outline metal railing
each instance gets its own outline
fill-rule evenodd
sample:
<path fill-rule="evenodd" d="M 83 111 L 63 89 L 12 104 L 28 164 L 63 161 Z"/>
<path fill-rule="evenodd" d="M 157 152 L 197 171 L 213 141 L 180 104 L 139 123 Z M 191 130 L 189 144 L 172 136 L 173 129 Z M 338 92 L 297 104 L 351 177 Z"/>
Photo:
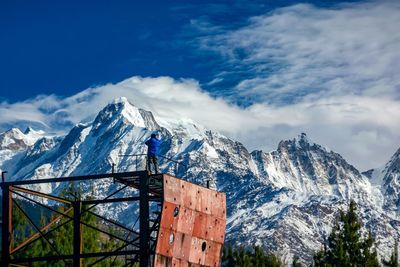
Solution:
<path fill-rule="evenodd" d="M 157 157 L 162 158 L 166 160 L 166 162 L 173 162 L 175 165 L 175 176 L 179 175 L 178 174 L 179 166 L 183 166 L 184 168 L 184 172 L 186 172 L 188 168 L 189 167 L 185 164 L 172 158 L 167 157 L 160 155 L 156 155 Z M 148 167 L 147 160 L 147 154 L 140 153 L 142 154 L 120 154 L 119 157 L 135 157 L 135 170 L 138 171 L 139 161 L 139 160 L 141 157 L 145 157 L 146 161 L 146 171 Z"/>

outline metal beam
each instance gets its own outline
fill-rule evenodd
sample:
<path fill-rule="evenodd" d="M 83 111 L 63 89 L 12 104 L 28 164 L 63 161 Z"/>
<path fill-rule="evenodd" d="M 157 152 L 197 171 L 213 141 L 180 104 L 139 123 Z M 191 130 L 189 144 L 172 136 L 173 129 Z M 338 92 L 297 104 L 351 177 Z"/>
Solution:
<path fill-rule="evenodd" d="M 121 241 L 137 247 L 137 245 L 133 242 L 137 240 L 135 239 L 131 241 L 126 240 L 118 236 L 113 234 L 91 225 L 81 221 L 81 224 L 85 226 L 95 230 L 104 234 L 110 237 L 117 239 Z"/>
<path fill-rule="evenodd" d="M 147 176 L 147 172 L 145 171 L 137 171 L 133 172 L 113 173 L 112 173 L 92 175 L 80 176 L 60 177 L 58 178 L 48 178 L 32 180 L 22 180 L 16 181 L 6 182 L 2 183 L 8 186 L 23 185 L 37 184 L 44 183 L 54 183 L 78 181 L 83 181 L 100 179 L 113 178 L 142 177 Z"/>
<path fill-rule="evenodd" d="M 64 216 L 72 221 L 74 220 L 74 217 L 56 210 L 40 203 L 41 202 L 36 201 L 25 196 L 20 194 L 20 193 L 15 192 L 15 194 L 19 195 L 24 198 L 38 205 L 46 208 L 56 213 L 60 214 Z M 129 242 L 117 236 L 112 234 L 93 226 L 81 221 L 80 223 L 88 227 L 105 234 L 109 236 L 117 239 L 124 242 L 130 243 L 133 245 L 135 245 L 131 242 Z M 90 209 L 91 208 L 84 210 L 80 213 L 82 214 Z M 92 208 L 94 206 L 93 204 Z"/>
<path fill-rule="evenodd" d="M 119 189 L 115 191 L 111 194 L 104 198 L 105 199 L 109 199 L 114 195 L 115 195 L 129 186 L 125 185 Z M 83 209 L 82 213 L 83 213 L 92 209 L 96 207 L 99 204 L 94 204 L 92 205 L 86 209 Z"/>
<path fill-rule="evenodd" d="M 150 235 L 149 222 L 149 193 L 148 176 L 146 175 L 145 177 L 141 177 L 140 182 L 139 188 L 140 192 L 140 246 L 140 267 L 148 267 L 149 265 L 150 244 L 149 239 Z"/>
<path fill-rule="evenodd" d="M 10 218 L 10 193 L 9 186 L 6 186 L 3 182 L 2 187 L 2 238 L 1 266 L 3 266 L 8 267 L 10 262 L 10 246 L 11 232 L 10 225 L 9 221 L 13 218 Z"/>
<path fill-rule="evenodd" d="M 97 266 L 95 265 L 102 261 L 109 257 L 110 256 L 103 256 L 103 257 L 99 259 L 93 263 L 86 267 Z M 130 244 L 124 244 L 124 245 L 116 249 L 114 252 L 116 252 L 120 251 L 128 246 Z"/>
<path fill-rule="evenodd" d="M 74 256 L 75 255 L 62 255 L 60 256 L 52 256 L 34 257 L 26 258 L 12 259 L 11 262 L 12 264 L 25 263 L 30 263 L 42 261 L 54 261 L 69 260 L 73 260 Z M 91 258 L 116 256 L 135 255 L 139 253 L 139 250 L 128 250 L 126 251 L 120 251 L 106 252 L 86 253 L 80 254 L 80 258 Z"/>
<path fill-rule="evenodd" d="M 61 255 L 55 247 L 50 241 L 50 240 L 45 237 L 39 228 L 33 221 L 25 211 L 20 206 L 15 200 L 14 202 L 16 206 L 23 214 L 28 220 L 30 223 L 41 236 L 50 246 L 53 250 L 58 256 L 62 256 Z"/>
<path fill-rule="evenodd" d="M 56 201 L 61 202 L 68 204 L 71 204 L 71 201 L 63 198 L 58 197 L 43 193 L 31 190 L 24 188 L 13 186 L 12 185 L 11 190 L 16 191 L 17 191 L 25 193 L 39 196 L 44 198 L 51 199 Z"/>
<path fill-rule="evenodd" d="M 73 267 L 82 267 L 82 261 L 80 257 L 82 250 L 81 221 L 80 223 L 81 215 L 81 202 L 79 201 L 73 201 L 72 204 L 74 212 L 73 215 Z"/>
<path fill-rule="evenodd" d="M 46 236 L 60 228 L 73 220 L 69 219 L 65 221 L 64 222 L 57 225 L 57 226 L 50 230 L 45 233 L 43 233 L 43 236 Z M 30 241 L 23 245 L 25 246 L 18 248 L 18 250 L 15 249 L 10 253 L 13 254 L 17 252 L 23 248 L 34 242 L 39 239 L 35 239 Z"/>
<path fill-rule="evenodd" d="M 27 245 L 34 241 L 40 237 L 40 233 L 36 233 L 29 237 L 17 246 L 14 248 L 12 248 L 10 252 L 11 254 L 17 251 L 26 245 Z M 64 216 L 65 215 L 60 215 L 54 219 L 41 229 L 41 231 L 43 234 L 44 235 L 48 234 L 43 232 L 45 231 L 51 227 L 54 224 L 60 221 Z M 66 213 L 70 212 L 73 208 L 69 208 L 65 213 Z"/>
<path fill-rule="evenodd" d="M 135 231 L 134 230 L 127 227 L 115 221 L 104 217 L 90 211 L 86 211 L 88 212 L 92 215 L 100 219 L 105 221 L 106 222 L 110 223 L 129 232 L 130 233 L 138 235 L 140 235 L 140 233 Z"/>
<path fill-rule="evenodd" d="M 116 198 L 109 199 L 95 200 L 84 200 L 83 199 L 82 204 L 99 204 L 108 203 L 121 202 L 136 201 L 140 200 L 140 196 L 134 196 L 134 197 Z M 149 200 L 161 200 L 161 198 L 157 196 L 151 196 L 150 195 Z"/>
<path fill-rule="evenodd" d="M 13 243 L 13 226 L 12 222 L 13 214 L 13 205 L 12 196 L 12 192 L 13 191 L 9 190 L 9 194 L 8 199 L 9 197 L 8 204 L 9 202 L 8 213 L 8 227 L 10 235 L 9 238 L 9 252 L 10 254 L 11 250 Z"/>

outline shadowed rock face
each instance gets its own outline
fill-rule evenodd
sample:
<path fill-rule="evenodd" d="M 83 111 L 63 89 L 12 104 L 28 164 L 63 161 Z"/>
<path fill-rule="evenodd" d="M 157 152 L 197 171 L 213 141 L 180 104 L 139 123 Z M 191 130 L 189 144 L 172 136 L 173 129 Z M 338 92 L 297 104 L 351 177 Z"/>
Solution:
<path fill-rule="evenodd" d="M 400 164 L 399 149 L 381 173 L 382 184 L 372 184 L 369 179 L 375 175 L 376 170 L 370 171 L 369 176 L 362 174 L 338 154 L 310 141 L 304 133 L 293 139 L 281 141 L 276 150 L 271 152 L 255 151 L 251 152 L 242 144 L 187 120 L 176 119 L 176 123 L 154 118 L 151 112 L 139 109 L 124 98 L 105 107 L 91 123 L 76 125 L 66 136 L 50 137 L 42 136 L 30 144 L 27 135 L 15 129 L 0 134 L 0 170 L 9 170 L 8 179 L 28 179 L 46 176 L 61 176 L 108 172 L 114 162 L 117 171 L 135 170 L 137 163 L 144 168 L 144 158 L 120 157 L 123 154 L 146 154 L 145 142 L 155 130 L 162 138 L 161 153 L 165 158 L 172 158 L 183 163 L 177 166 L 172 162 L 160 157 L 160 169 L 204 186 L 209 179 L 212 187 L 227 193 L 227 240 L 246 245 L 258 244 L 279 253 L 289 262 L 294 255 L 309 263 L 312 253 L 320 248 L 334 221 L 338 210 L 346 208 L 351 198 L 359 204 L 360 217 L 366 229 L 372 229 L 378 240 L 378 249 L 381 255 L 390 255 L 395 239 L 400 240 L 400 217 L 397 211 L 400 187 L 399 174 Z M 137 211 L 135 206 L 125 207 L 111 206 L 99 211 L 103 214 L 117 220 L 128 221 Z M 104 196 L 116 185 L 104 183 L 93 188 L 96 195 Z M 62 188 L 56 187 L 42 189 L 57 192 Z"/>

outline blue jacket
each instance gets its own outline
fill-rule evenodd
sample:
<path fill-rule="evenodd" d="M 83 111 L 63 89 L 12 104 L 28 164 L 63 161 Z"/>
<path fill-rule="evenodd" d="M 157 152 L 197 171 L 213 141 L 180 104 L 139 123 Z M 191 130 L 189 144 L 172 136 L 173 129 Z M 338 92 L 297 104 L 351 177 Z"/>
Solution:
<path fill-rule="evenodd" d="M 145 142 L 145 143 L 148 147 L 148 152 L 146 153 L 150 156 L 154 156 L 158 155 L 160 147 L 161 141 L 156 138 L 150 138 L 150 139 Z"/>

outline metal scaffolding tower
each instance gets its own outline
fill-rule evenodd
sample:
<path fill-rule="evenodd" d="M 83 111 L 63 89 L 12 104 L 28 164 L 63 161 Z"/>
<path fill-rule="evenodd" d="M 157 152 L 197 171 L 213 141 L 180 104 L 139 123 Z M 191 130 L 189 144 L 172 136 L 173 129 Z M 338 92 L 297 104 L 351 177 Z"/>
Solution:
<path fill-rule="evenodd" d="M 190 266 L 218 266 L 225 234 L 226 214 L 225 194 L 187 182 L 166 174 L 149 175 L 148 171 L 135 171 L 131 172 L 109 173 L 104 174 L 17 181 L 4 181 L 4 176 L 1 185 L 2 193 L 1 266 L 33 266 L 38 262 L 48 262 L 50 267 L 52 262 L 64 262 L 64 266 L 83 267 L 83 259 L 90 258 L 94 259 L 89 266 L 95 266 L 99 263 L 111 257 L 118 257 L 123 260 L 125 266 L 132 266 L 138 263 L 142 266 L 177 266 L 184 263 Z M 83 200 L 76 194 L 70 197 L 64 197 L 45 193 L 35 190 L 35 185 L 62 183 L 95 183 L 105 179 L 115 183 L 115 190 L 105 197 L 94 199 Z M 136 219 L 139 223 L 139 227 L 124 224 L 97 213 L 95 209 L 98 205 L 112 203 L 125 203 L 136 202 L 139 208 L 139 214 Z M 84 242 L 82 238 L 83 227 L 94 230 L 119 242 L 120 246 L 114 248 L 110 251 L 101 251 L 89 252 L 82 249 Z M 67 224 L 71 224 L 73 229 L 72 240 L 73 245 L 72 254 L 57 250 L 57 245 L 48 236 Z M 13 235 L 15 231 L 13 223 L 13 213 L 17 209 L 25 217 L 35 231 L 20 242 L 15 242 Z M 27 210 L 19 202 L 23 199 L 58 216 L 52 218 L 44 225 L 39 225 Z M 38 240 L 45 242 L 52 248 L 52 255 L 30 257 L 19 253 Z M 111 231 L 107 228 L 85 222 L 81 217 L 87 213 L 94 216 L 103 223 L 111 226 L 119 231 Z M 59 210 L 54 203 L 60 203 L 65 206 L 65 210 Z M 136 218 L 132 213 L 132 222 Z M 124 236 L 117 234 L 123 232 Z"/>
<path fill-rule="evenodd" d="M 97 263 L 111 256 L 130 256 L 126 263 L 128 267 L 135 262 L 140 262 L 140 266 L 149 266 L 150 257 L 154 255 L 155 241 L 154 237 L 159 223 L 159 218 L 154 219 L 150 228 L 149 202 L 162 202 L 162 192 L 161 183 L 157 181 L 163 177 L 159 175 L 149 176 L 146 171 L 137 171 L 129 172 L 54 178 L 22 181 L 2 182 L 2 241 L 1 266 L 9 266 L 17 264 L 21 266 L 35 262 L 65 261 L 66 266 L 81 267 L 83 258 L 98 258 Z M 38 184 L 79 182 L 103 179 L 112 179 L 122 186 L 103 199 L 81 200 L 76 197 L 68 199 L 28 189 L 32 185 Z M 139 215 L 140 231 L 138 232 L 120 223 L 111 220 L 93 212 L 94 208 L 99 204 L 123 202 L 131 202 L 139 200 Z M 82 253 L 82 225 L 90 228 L 121 241 L 124 245 L 112 251 Z M 64 254 L 58 251 L 47 237 L 50 233 L 60 228 L 60 221 L 64 225 L 71 222 L 73 226 L 73 254 Z M 28 237 L 21 243 L 14 246 L 12 237 L 13 229 L 12 216 L 13 208 L 19 209 L 35 229 L 36 233 Z M 15 201 L 16 197 L 33 203 L 60 215 L 44 226 L 38 226 L 27 212 Z M 43 239 L 53 248 L 57 255 L 23 258 L 25 257 L 12 257 L 38 239 Z M 124 239 L 97 226 L 91 225 L 81 220 L 81 215 L 87 212 L 95 216 L 99 219 L 125 231 L 130 234 L 130 239 Z M 61 212 L 51 206 L 44 204 L 31 196 L 39 197 L 56 202 L 63 203 L 71 207 L 66 212 Z M 112 197 L 129 186 L 138 189 L 140 194 L 126 197 Z"/>

